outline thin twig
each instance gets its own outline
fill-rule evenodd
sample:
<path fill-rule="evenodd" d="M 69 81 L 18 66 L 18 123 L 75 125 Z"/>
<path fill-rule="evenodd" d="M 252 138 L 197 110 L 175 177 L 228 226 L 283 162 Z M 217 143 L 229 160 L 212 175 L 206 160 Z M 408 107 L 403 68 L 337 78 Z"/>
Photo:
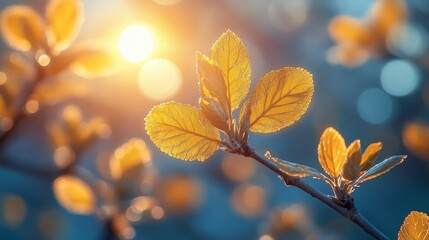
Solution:
<path fill-rule="evenodd" d="M 23 98 L 21 103 L 19 104 L 17 114 L 14 116 L 13 123 L 12 127 L 3 133 L 3 134 L 0 138 L 0 150 L 3 150 L 5 144 L 10 137 L 16 130 L 19 123 L 24 119 L 25 115 L 25 109 L 24 109 L 26 104 L 34 92 L 38 84 L 44 77 L 44 73 L 43 69 L 39 66 L 37 64 L 36 69 L 36 75 L 32 82 L 30 84 L 27 89 L 23 94 Z"/>
<path fill-rule="evenodd" d="M 1 163 L 0 167 L 15 171 L 19 173 L 26 174 L 33 177 L 50 182 L 58 175 L 57 171 L 38 168 L 33 166 L 29 166 L 21 164 L 18 164 L 13 161 L 9 159 L 5 156 L 1 156 L 0 159 L 1 159 Z"/>
<path fill-rule="evenodd" d="M 344 207 L 339 205 L 330 198 L 321 192 L 304 182 L 299 178 L 294 177 L 290 176 L 282 171 L 271 161 L 253 150 L 254 149 L 249 148 L 245 155 L 253 158 L 274 172 L 278 174 L 287 185 L 295 186 L 299 188 L 310 195 L 319 200 L 339 213 L 348 219 L 356 224 L 376 239 L 383 240 L 390 240 L 383 233 L 370 223 L 367 219 L 362 216 L 358 210 L 354 205 L 349 208 Z"/>
<path fill-rule="evenodd" d="M 116 234 L 115 233 L 113 227 L 113 220 L 110 218 L 108 218 L 104 223 L 104 229 L 105 230 L 101 231 L 101 235 L 100 240 L 110 240 L 115 239 Z"/>

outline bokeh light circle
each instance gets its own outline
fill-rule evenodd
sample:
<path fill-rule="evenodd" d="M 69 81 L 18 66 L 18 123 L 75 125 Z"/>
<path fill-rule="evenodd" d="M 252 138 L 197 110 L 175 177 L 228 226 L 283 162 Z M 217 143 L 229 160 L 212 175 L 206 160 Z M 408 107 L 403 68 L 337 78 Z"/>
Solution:
<path fill-rule="evenodd" d="M 406 60 L 392 60 L 386 64 L 383 68 L 381 72 L 381 84 L 384 90 L 391 95 L 400 97 L 405 96 L 413 92 L 418 87 L 420 80 L 418 69 L 416 68 L 414 64 Z"/>
<path fill-rule="evenodd" d="M 142 68 L 139 75 L 139 83 L 140 89 L 142 94 L 151 99 L 157 101 L 165 100 L 171 97 L 177 93 L 182 83 L 182 75 L 180 70 L 178 66 L 174 63 L 166 59 L 155 59 L 146 63 Z"/>
<path fill-rule="evenodd" d="M 392 100 L 390 96 L 380 89 L 376 88 L 371 88 L 364 91 L 359 97 L 357 103 L 357 109 L 359 114 L 362 119 L 371 124 L 380 124 L 386 122 L 391 116 L 393 112 L 393 105 Z"/>

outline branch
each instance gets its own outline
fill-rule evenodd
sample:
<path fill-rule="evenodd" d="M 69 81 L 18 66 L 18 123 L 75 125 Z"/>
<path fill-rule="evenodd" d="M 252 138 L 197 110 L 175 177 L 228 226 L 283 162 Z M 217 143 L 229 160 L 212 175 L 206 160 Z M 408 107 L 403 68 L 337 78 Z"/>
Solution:
<path fill-rule="evenodd" d="M 104 222 L 104 226 L 102 228 L 100 240 L 110 240 L 115 239 L 116 234 L 113 228 L 113 220 L 110 218 L 109 218 Z"/>
<path fill-rule="evenodd" d="M 3 133 L 0 138 L 0 150 L 2 150 L 3 149 L 5 144 L 11 135 L 16 131 L 17 127 L 18 124 L 23 120 L 25 116 L 25 112 L 24 109 L 26 104 L 34 92 L 38 84 L 44 77 L 44 72 L 42 68 L 38 64 L 36 67 L 36 75 L 32 82 L 31 82 L 29 87 L 27 89 L 23 94 L 24 98 L 23 96 L 22 102 L 19 105 L 17 114 L 14 116 L 13 123 L 12 127 Z"/>
<path fill-rule="evenodd" d="M 299 178 L 294 177 L 290 176 L 282 171 L 271 161 L 258 153 L 253 150 L 255 149 L 248 148 L 245 155 L 253 158 L 274 172 L 278 174 L 283 181 L 288 185 L 294 186 L 299 188 L 313 197 L 319 200 L 339 213 L 348 219 L 356 224 L 376 239 L 383 240 L 389 240 L 383 233 L 370 223 L 367 219 L 363 217 L 353 203 L 349 208 L 344 207 L 339 205 L 333 200 L 321 192 L 304 182 Z"/>
<path fill-rule="evenodd" d="M 53 181 L 58 174 L 56 171 L 41 169 L 33 166 L 29 166 L 21 164 L 18 164 L 4 156 L 0 156 L 0 159 L 1 163 L 0 168 L 5 168 L 19 173 L 26 174 L 33 177 L 50 182 Z"/>

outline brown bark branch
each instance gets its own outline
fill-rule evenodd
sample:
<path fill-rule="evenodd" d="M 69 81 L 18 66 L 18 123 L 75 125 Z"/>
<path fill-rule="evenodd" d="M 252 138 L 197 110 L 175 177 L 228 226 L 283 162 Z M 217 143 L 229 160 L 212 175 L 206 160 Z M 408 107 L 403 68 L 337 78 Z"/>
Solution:
<path fill-rule="evenodd" d="M 376 239 L 381 240 L 388 240 L 389 238 L 385 236 L 382 232 L 370 223 L 367 219 L 363 217 L 353 203 L 348 208 L 338 205 L 335 201 L 316 189 L 304 182 L 300 178 L 292 177 L 285 173 L 279 168 L 273 162 L 256 152 L 252 149 L 248 148 L 245 155 L 253 158 L 259 162 L 272 171 L 279 175 L 282 180 L 288 185 L 297 187 L 325 204 L 345 217 L 360 227 Z"/>

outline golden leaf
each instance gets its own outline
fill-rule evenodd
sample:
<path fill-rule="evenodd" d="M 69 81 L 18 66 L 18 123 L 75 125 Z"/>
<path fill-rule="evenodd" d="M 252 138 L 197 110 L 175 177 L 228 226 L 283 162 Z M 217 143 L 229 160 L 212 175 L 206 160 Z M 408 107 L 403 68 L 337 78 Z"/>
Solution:
<path fill-rule="evenodd" d="M 56 178 L 53 184 L 53 189 L 55 197 L 62 207 L 73 213 L 80 214 L 89 214 L 94 211 L 96 204 L 96 200 L 93 192 L 89 186 L 85 182 L 78 178 L 71 175 L 63 175 L 57 178 Z"/>
<path fill-rule="evenodd" d="M 361 170 L 360 162 L 362 157 L 361 150 L 360 140 L 355 140 L 355 141 L 351 143 L 347 149 L 347 161 L 344 166 L 342 173 L 342 176 L 346 179 L 351 181 L 359 177 Z"/>
<path fill-rule="evenodd" d="M 278 131 L 285 127 L 289 126 L 299 119 L 306 111 L 313 95 L 313 85 L 312 74 L 301 68 L 295 68 L 287 67 L 282 69 L 270 72 L 263 77 L 256 86 L 251 95 L 250 100 L 250 131 L 261 133 L 270 133 Z"/>
<path fill-rule="evenodd" d="M 369 16 L 373 29 L 378 35 L 383 40 L 387 38 L 389 34 L 391 34 L 393 29 L 406 21 L 407 17 L 407 10 L 405 2 L 402 0 L 381 0 L 375 2 L 372 8 Z"/>
<path fill-rule="evenodd" d="M 16 5 L 14 6 L 8 7 L 2 11 L 0 22 L 1 22 L 1 31 L 4 38 L 7 44 L 11 47 L 17 50 L 21 51 L 25 51 L 34 50 L 40 47 L 43 43 L 45 37 L 43 27 L 43 22 L 39 14 L 29 7 L 20 5 Z"/>
<path fill-rule="evenodd" d="M 59 51 L 63 50 L 68 47 L 75 38 L 78 32 L 83 21 L 83 7 L 79 0 L 50 0 L 47 5 L 46 10 L 46 16 L 48 28 L 49 36 L 53 39 L 50 39 L 52 44 Z"/>
<path fill-rule="evenodd" d="M 398 240 L 429 240 L 429 216 L 426 214 L 421 212 L 413 211 L 405 218 L 403 223 L 398 234 Z"/>
<path fill-rule="evenodd" d="M 250 86 L 251 66 L 248 54 L 243 43 L 236 34 L 229 30 L 228 30 L 214 43 L 211 49 L 210 57 L 221 69 L 224 77 L 227 89 L 227 95 L 230 100 L 230 104 L 231 110 L 237 109 L 241 102 L 248 94 Z"/>
<path fill-rule="evenodd" d="M 370 180 L 379 176 L 389 171 L 389 170 L 402 163 L 407 156 L 405 155 L 401 155 L 397 156 L 393 156 L 387 159 L 386 159 L 372 167 L 359 177 L 352 185 L 355 186 L 365 181 Z"/>
<path fill-rule="evenodd" d="M 364 152 L 362 156 L 361 162 L 360 164 L 362 168 L 362 171 L 365 171 L 372 167 L 375 161 L 378 156 L 378 154 L 382 147 L 382 143 L 380 142 L 376 142 L 378 143 L 373 143 L 368 146 Z"/>
<path fill-rule="evenodd" d="M 126 143 L 120 147 L 116 149 L 113 155 L 110 159 L 110 171 L 113 178 L 117 180 L 123 177 L 127 172 L 143 165 L 151 163 L 151 153 L 149 149 L 143 140 L 135 138 L 133 138 Z"/>
<path fill-rule="evenodd" d="M 77 74 L 83 77 L 92 78 L 108 74 L 114 70 L 115 64 L 115 60 L 111 53 L 101 49 L 97 48 L 93 48 L 86 51 L 82 51 L 74 60 L 70 65 L 70 69 Z"/>
<path fill-rule="evenodd" d="M 248 133 L 250 129 L 250 110 L 249 106 L 250 102 L 248 101 L 246 101 L 243 105 L 240 111 L 239 118 L 239 128 L 240 126 L 239 136 L 247 143 Z"/>
<path fill-rule="evenodd" d="M 208 97 L 213 97 L 218 99 L 218 101 L 224 105 L 228 104 L 228 99 L 226 89 L 225 81 L 220 68 L 211 60 L 205 56 L 200 53 L 197 53 L 197 70 L 199 78 L 200 92 L 201 98 Z"/>
<path fill-rule="evenodd" d="M 318 154 L 319 162 L 325 172 L 329 174 L 332 178 L 337 179 L 341 172 L 346 161 L 347 155 L 347 151 L 344 139 L 334 128 L 330 127 L 323 132 L 318 147 Z"/>
<path fill-rule="evenodd" d="M 406 5 L 403 0 L 381 0 L 375 1 L 369 12 L 365 17 L 358 19 L 346 16 L 340 16 L 333 18 L 329 25 L 329 32 L 332 38 L 339 44 L 328 52 L 328 58 L 331 62 L 344 64 L 351 67 L 361 64 L 372 56 L 378 56 L 384 53 L 387 48 L 386 44 L 394 31 L 397 27 L 405 23 L 407 16 L 407 12 Z"/>
<path fill-rule="evenodd" d="M 326 179 L 326 177 L 318 171 L 316 169 L 303 165 L 291 162 L 274 157 L 272 157 L 270 153 L 268 151 L 265 153 L 265 157 L 274 161 L 281 171 L 291 176 L 296 177 L 302 178 L 303 177 L 311 177 L 317 179 Z"/>
<path fill-rule="evenodd" d="M 221 104 L 214 98 L 208 97 L 207 97 L 200 98 L 199 103 L 202 112 L 206 118 L 212 125 L 221 130 L 225 132 L 229 131 L 228 130 L 228 126 L 227 122 L 228 120 L 228 116 Z"/>
<path fill-rule="evenodd" d="M 154 107 L 145 119 L 145 123 L 146 130 L 151 139 L 160 150 L 173 157 L 185 160 L 196 160 L 203 161 L 212 155 L 219 147 L 220 139 L 220 135 L 217 129 L 213 127 L 207 119 L 206 119 L 198 108 L 190 105 L 173 102 L 167 102 Z"/>
<path fill-rule="evenodd" d="M 353 43 L 359 46 L 364 46 L 370 43 L 373 39 L 372 33 L 368 26 L 363 22 L 357 19 L 347 16 L 339 16 L 332 19 L 332 20 L 329 24 L 329 32 L 331 36 L 335 41 L 343 43 L 350 42 L 348 43 Z"/>

